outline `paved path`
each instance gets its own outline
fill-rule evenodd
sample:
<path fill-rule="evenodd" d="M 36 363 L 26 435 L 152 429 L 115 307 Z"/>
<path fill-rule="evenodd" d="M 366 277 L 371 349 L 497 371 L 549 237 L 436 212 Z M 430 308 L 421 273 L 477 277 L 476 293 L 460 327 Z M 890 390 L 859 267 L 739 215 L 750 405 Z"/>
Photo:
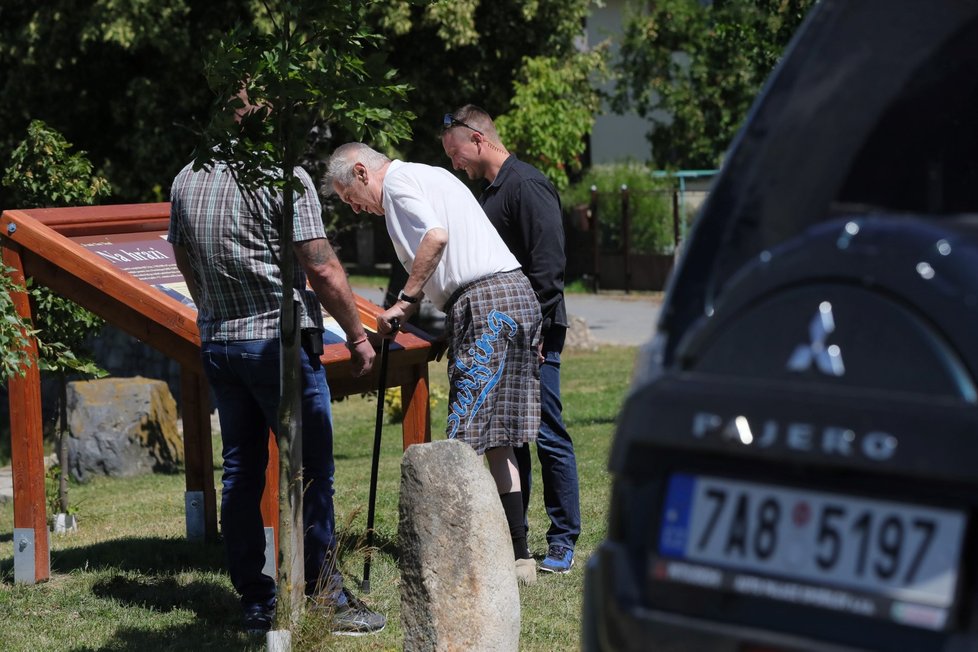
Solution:
<path fill-rule="evenodd" d="M 651 339 L 661 305 L 661 294 L 627 295 L 623 293 L 603 293 L 598 295 L 588 294 L 566 294 L 566 304 L 569 317 L 581 317 L 588 326 L 594 341 L 601 344 L 640 345 Z M 363 297 L 378 304 L 382 302 L 384 293 L 380 288 L 354 287 L 354 292 Z"/>
<path fill-rule="evenodd" d="M 661 294 L 651 295 L 646 294 L 639 296 L 619 294 L 615 295 L 569 294 L 565 296 L 568 316 L 583 318 L 589 328 L 592 338 L 599 343 L 633 345 L 639 345 L 648 342 L 652 337 L 661 307 Z"/>

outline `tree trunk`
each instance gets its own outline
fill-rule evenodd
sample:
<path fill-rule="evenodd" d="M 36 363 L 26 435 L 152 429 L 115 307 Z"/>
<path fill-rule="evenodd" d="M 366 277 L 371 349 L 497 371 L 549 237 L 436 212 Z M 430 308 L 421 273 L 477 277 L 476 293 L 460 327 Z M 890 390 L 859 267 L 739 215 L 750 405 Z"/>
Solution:
<path fill-rule="evenodd" d="M 302 438 L 301 405 L 299 308 L 292 287 L 295 270 L 295 257 L 293 251 L 294 194 L 291 188 L 298 159 L 289 137 L 292 126 L 290 111 L 283 107 L 280 116 L 286 145 L 283 166 L 284 183 L 280 257 L 280 270 L 283 287 L 280 336 L 281 366 L 278 442 L 280 456 L 279 493 L 279 524 L 278 629 L 289 629 L 297 623 L 304 605 L 304 557 L 302 507 Z"/>
<path fill-rule="evenodd" d="M 67 412 L 67 380 L 63 374 L 59 374 L 59 405 L 58 452 L 59 474 L 59 501 L 60 513 L 67 514 L 69 509 L 68 496 L 68 435 Z"/>

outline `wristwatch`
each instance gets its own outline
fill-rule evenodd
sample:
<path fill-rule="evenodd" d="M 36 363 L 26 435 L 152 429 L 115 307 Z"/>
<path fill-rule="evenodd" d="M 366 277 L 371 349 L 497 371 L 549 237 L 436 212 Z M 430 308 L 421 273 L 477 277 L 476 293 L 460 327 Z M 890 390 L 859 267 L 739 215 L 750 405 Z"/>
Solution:
<path fill-rule="evenodd" d="M 403 301 L 410 304 L 414 304 L 419 301 L 420 297 L 413 296 L 405 294 L 402 289 L 398 296 L 398 301 Z"/>

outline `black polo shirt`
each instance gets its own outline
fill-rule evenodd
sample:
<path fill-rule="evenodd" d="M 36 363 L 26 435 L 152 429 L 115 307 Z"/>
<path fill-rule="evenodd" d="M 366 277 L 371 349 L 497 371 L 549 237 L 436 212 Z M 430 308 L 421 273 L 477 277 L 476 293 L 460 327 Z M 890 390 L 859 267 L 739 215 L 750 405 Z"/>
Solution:
<path fill-rule="evenodd" d="M 568 326 L 563 292 L 566 261 L 563 222 L 559 197 L 552 183 L 535 167 L 519 160 L 515 155 L 510 155 L 503 164 L 493 182 L 485 188 L 479 200 L 488 217 L 508 247 L 520 263 L 539 300 L 543 317 L 543 333 L 555 324 L 564 327 Z"/>

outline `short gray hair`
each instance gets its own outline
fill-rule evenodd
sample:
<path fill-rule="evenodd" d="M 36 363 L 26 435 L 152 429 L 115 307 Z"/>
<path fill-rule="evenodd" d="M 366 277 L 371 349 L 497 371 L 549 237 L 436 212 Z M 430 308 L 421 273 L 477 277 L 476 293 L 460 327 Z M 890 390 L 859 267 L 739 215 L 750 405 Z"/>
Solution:
<path fill-rule="evenodd" d="M 377 170 L 390 162 L 390 159 L 362 142 L 349 142 L 337 148 L 330 157 L 327 163 L 327 170 L 322 179 L 323 191 L 324 195 L 328 196 L 334 192 L 334 182 L 346 188 L 355 181 L 354 172 L 355 163 L 360 163 L 371 171 Z"/>

